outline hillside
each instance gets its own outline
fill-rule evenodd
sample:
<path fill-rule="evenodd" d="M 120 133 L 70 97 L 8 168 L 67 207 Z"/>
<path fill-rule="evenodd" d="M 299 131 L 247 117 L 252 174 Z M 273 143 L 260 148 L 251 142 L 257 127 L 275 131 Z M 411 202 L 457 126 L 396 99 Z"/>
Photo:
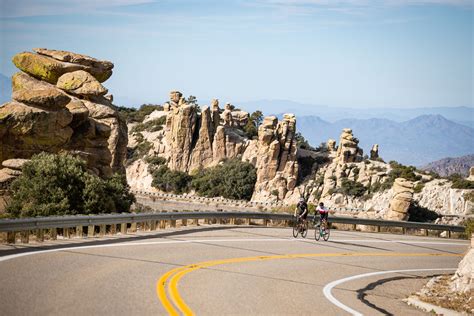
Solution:
<path fill-rule="evenodd" d="M 392 120 L 376 118 L 368 119 L 345 119 L 336 121 L 332 123 L 315 116 L 307 116 L 299 117 L 297 128 L 312 145 L 317 145 L 331 138 L 337 140 L 342 128 L 351 127 L 360 140 L 360 146 L 364 149 L 364 153 L 368 153 L 373 144 L 380 144 L 380 156 L 387 161 L 395 160 L 404 164 L 420 166 L 445 157 L 467 155 L 473 153 L 472 142 L 474 135 L 474 129 L 451 121 L 440 115 L 425 115 L 403 122 L 396 122 Z"/>
<path fill-rule="evenodd" d="M 468 155 L 460 157 L 452 158 L 451 157 L 432 162 L 422 167 L 423 170 L 432 171 L 437 173 L 442 176 L 448 176 L 457 173 L 467 177 L 469 174 L 469 170 L 471 166 L 474 166 L 474 154 Z"/>

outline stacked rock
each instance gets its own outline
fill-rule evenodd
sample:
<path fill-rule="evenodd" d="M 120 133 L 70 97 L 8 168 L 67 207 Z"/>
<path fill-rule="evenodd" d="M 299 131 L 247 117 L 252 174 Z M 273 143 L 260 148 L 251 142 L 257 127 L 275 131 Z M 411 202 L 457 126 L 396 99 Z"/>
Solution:
<path fill-rule="evenodd" d="M 353 136 L 352 129 L 344 128 L 340 137 L 339 145 L 337 151 L 337 159 L 342 163 L 354 162 L 358 162 L 362 161 L 362 157 L 363 153 L 362 149 L 358 147 L 359 140 Z"/>
<path fill-rule="evenodd" d="M 66 51 L 50 50 L 41 48 L 33 50 L 37 53 L 27 52 L 19 53 L 13 57 L 13 64 L 22 71 L 12 76 L 12 101 L 4 104 L 0 108 L 0 162 L 13 158 L 29 158 L 33 155 L 43 151 L 52 153 L 69 152 L 80 156 L 87 161 L 89 169 L 99 175 L 107 177 L 116 171 L 122 171 L 124 161 L 126 157 L 127 131 L 126 123 L 121 119 L 111 102 L 112 98 L 103 96 L 109 91 L 101 84 L 112 75 L 113 64 L 108 61 L 101 61 L 91 57 Z"/>
<path fill-rule="evenodd" d="M 397 178 L 394 183 L 392 189 L 393 194 L 390 203 L 388 212 L 385 214 L 385 218 L 389 220 L 406 220 L 408 217 L 408 210 L 413 199 L 414 188 L 414 184 L 410 181 L 403 178 Z"/>

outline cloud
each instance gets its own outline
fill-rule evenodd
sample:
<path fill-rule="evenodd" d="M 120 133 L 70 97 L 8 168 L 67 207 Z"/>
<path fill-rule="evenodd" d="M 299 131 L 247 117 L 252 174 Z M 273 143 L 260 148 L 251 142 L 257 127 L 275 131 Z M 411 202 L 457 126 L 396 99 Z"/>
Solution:
<path fill-rule="evenodd" d="M 155 2 L 155 0 L 109 0 L 105 1 L 95 0 L 40 0 L 0 0 L 0 17 L 26 17 L 39 16 L 56 15 L 93 12 L 102 9 L 113 7 L 137 5 Z"/>

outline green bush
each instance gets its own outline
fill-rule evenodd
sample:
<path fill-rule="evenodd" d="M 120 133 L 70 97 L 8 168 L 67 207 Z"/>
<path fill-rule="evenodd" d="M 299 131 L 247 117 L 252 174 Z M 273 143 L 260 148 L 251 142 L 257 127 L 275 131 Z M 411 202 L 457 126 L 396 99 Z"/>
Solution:
<path fill-rule="evenodd" d="M 223 196 L 221 197 L 232 199 L 241 199 L 250 200 L 253 192 L 257 176 L 255 168 L 252 164 L 235 159 L 226 161 L 220 165 L 214 167 L 201 170 L 195 175 L 191 183 L 191 187 L 200 195 L 212 197 Z"/>
<path fill-rule="evenodd" d="M 414 188 L 414 193 L 420 193 L 424 187 L 424 183 L 419 183 L 415 185 Z"/>
<path fill-rule="evenodd" d="M 151 120 L 150 120 L 144 123 L 139 123 L 134 126 L 131 130 L 132 133 L 137 133 L 145 131 L 152 132 L 154 132 L 162 130 L 163 126 L 166 122 L 166 116 L 163 116 L 157 119 Z"/>
<path fill-rule="evenodd" d="M 408 180 L 413 182 L 421 180 L 423 177 L 414 173 L 418 170 L 413 166 L 405 166 L 395 161 L 390 161 L 390 165 L 392 169 L 389 173 L 387 178 L 384 182 L 377 184 L 371 186 L 371 192 L 385 191 L 391 188 L 396 178 L 404 178 Z"/>
<path fill-rule="evenodd" d="M 465 227 L 465 232 L 464 234 L 469 240 L 474 232 L 474 219 L 469 219 L 463 222 L 463 226 Z"/>
<path fill-rule="evenodd" d="M 152 174 L 153 179 L 152 182 L 152 186 L 166 192 L 173 192 L 177 194 L 181 194 L 189 191 L 189 185 L 192 178 L 191 176 L 184 172 L 171 170 L 165 165 L 161 165 L 161 166 L 155 169 Z"/>
<path fill-rule="evenodd" d="M 464 179 L 461 175 L 457 174 L 452 174 L 454 175 L 451 175 L 447 178 L 453 183 L 452 186 L 453 189 L 474 189 L 474 181 L 470 181 L 466 179 Z"/>
<path fill-rule="evenodd" d="M 128 123 L 136 122 L 141 123 L 145 118 L 147 116 L 156 110 L 161 111 L 164 109 L 161 105 L 148 104 L 144 104 L 137 110 L 136 108 L 122 107 L 117 107 L 120 116 Z"/>
<path fill-rule="evenodd" d="M 251 114 L 249 119 L 247 123 L 243 128 L 243 130 L 248 138 L 252 139 L 258 136 L 258 128 L 261 123 L 262 123 L 263 117 L 263 113 L 260 111 L 256 111 Z"/>
<path fill-rule="evenodd" d="M 364 195 L 367 190 L 367 188 L 363 185 L 361 183 L 344 178 L 341 182 L 341 187 L 336 189 L 335 192 L 337 193 L 341 193 L 347 196 L 349 196 L 360 197 Z"/>
<path fill-rule="evenodd" d="M 91 214 L 117 212 L 128 212 L 135 199 L 130 192 L 124 176 L 116 175 L 106 181 L 87 172 L 86 164 L 82 159 L 67 155 L 58 155 L 42 153 L 32 157 L 31 161 L 24 165 L 22 174 L 11 184 L 12 200 L 6 209 L 13 217 L 26 217 L 74 214 Z"/>
<path fill-rule="evenodd" d="M 136 147 L 132 148 L 128 148 L 126 165 L 130 165 L 131 164 L 138 159 L 141 158 L 145 157 L 149 153 L 153 146 L 151 142 L 144 140 L 143 141 L 139 143 Z"/>

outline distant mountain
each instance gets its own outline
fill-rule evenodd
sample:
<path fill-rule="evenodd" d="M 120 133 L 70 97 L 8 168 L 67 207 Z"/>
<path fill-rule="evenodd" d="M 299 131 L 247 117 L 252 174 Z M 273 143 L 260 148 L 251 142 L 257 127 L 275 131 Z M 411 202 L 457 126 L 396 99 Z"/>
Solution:
<path fill-rule="evenodd" d="M 437 173 L 442 176 L 448 176 L 457 173 L 462 175 L 466 177 L 469 176 L 469 171 L 471 166 L 474 166 L 474 154 L 455 158 L 446 158 L 436 161 L 430 163 L 422 167 L 423 170 L 432 171 Z"/>
<path fill-rule="evenodd" d="M 392 120 L 398 122 L 406 121 L 422 115 L 441 115 L 450 120 L 470 127 L 474 128 L 474 107 L 442 107 L 420 108 L 362 108 L 332 107 L 328 106 L 307 104 L 286 100 L 260 100 L 254 101 L 236 103 L 236 105 L 247 111 L 261 110 L 266 115 L 290 112 L 300 116 L 318 116 L 324 120 L 331 122 L 347 118 L 356 119 L 363 119 L 380 118 Z"/>
<path fill-rule="evenodd" d="M 367 119 L 345 119 L 336 121 L 332 123 L 315 116 L 297 117 L 297 129 L 314 147 L 330 138 L 338 140 L 343 128 L 352 128 L 354 134 L 360 141 L 359 145 L 363 148 L 365 153 L 369 153 L 373 144 L 379 144 L 379 152 L 381 157 L 387 161 L 395 160 L 404 164 L 420 166 L 445 157 L 466 155 L 474 153 L 474 129 L 448 120 L 440 115 L 425 115 L 403 122 L 396 122 L 392 120 L 375 118 Z"/>
<path fill-rule="evenodd" d="M 2 104 L 11 100 L 11 79 L 8 77 L 0 73 L 0 104 Z"/>

